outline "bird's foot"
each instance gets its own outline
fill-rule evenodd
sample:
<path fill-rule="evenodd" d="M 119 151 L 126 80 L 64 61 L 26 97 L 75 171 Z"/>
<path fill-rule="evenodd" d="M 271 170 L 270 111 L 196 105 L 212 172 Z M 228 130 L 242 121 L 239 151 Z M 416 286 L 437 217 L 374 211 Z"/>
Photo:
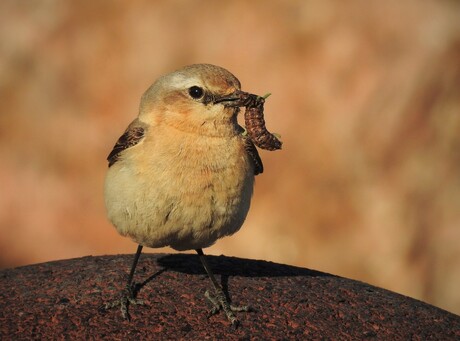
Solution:
<path fill-rule="evenodd" d="M 211 295 L 208 290 L 205 293 L 205 297 L 210 301 L 213 307 L 210 311 L 208 317 L 210 317 L 216 314 L 220 311 L 223 310 L 233 327 L 238 327 L 239 321 L 233 312 L 249 312 L 254 310 L 249 306 L 235 306 L 230 304 L 222 291 L 215 291 L 215 296 Z"/>
<path fill-rule="evenodd" d="M 128 309 L 129 305 L 145 305 L 144 301 L 139 299 L 135 298 L 137 292 L 136 285 L 132 285 L 126 287 L 121 293 L 119 299 L 106 303 L 103 307 L 104 311 L 119 306 L 121 310 L 122 315 L 124 319 L 130 320 L 130 315 Z"/>

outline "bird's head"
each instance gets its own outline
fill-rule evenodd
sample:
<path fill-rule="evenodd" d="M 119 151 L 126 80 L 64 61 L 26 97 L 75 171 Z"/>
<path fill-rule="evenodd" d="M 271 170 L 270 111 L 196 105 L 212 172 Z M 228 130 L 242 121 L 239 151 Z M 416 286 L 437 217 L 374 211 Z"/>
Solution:
<path fill-rule="evenodd" d="M 236 117 L 240 106 L 238 94 L 241 86 L 239 80 L 232 74 L 224 68 L 208 64 L 195 64 L 183 68 L 161 77 L 145 92 L 141 99 L 139 119 L 149 124 L 156 125 L 166 124 L 183 131 L 214 136 L 234 134 L 237 127 Z"/>

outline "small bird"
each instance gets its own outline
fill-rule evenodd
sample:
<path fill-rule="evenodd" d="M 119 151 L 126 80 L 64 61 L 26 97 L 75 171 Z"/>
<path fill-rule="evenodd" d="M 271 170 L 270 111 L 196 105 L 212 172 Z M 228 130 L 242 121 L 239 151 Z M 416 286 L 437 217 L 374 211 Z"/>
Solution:
<path fill-rule="evenodd" d="M 255 175 L 263 173 L 263 165 L 256 148 L 237 121 L 237 116 L 243 104 L 239 95 L 241 88 L 239 80 L 223 67 L 207 64 L 194 64 L 161 77 L 148 88 L 141 98 L 139 114 L 118 140 L 107 158 L 109 166 L 104 185 L 105 203 L 109 219 L 121 235 L 129 237 L 139 245 L 137 249 L 126 287 L 120 299 L 115 302 L 107 304 L 106 308 L 120 306 L 123 317 L 129 319 L 128 304 L 142 304 L 135 297 L 133 278 L 138 260 L 144 246 L 154 248 L 169 246 L 177 251 L 196 250 L 214 288 L 214 297 L 207 292 L 207 296 L 214 305 L 214 311 L 223 310 L 233 326 L 239 323 L 233 311 L 248 311 L 249 307 L 235 307 L 230 305 L 221 287 L 216 280 L 202 250 L 214 244 L 217 239 L 234 234 L 240 229 L 249 210 Z"/>

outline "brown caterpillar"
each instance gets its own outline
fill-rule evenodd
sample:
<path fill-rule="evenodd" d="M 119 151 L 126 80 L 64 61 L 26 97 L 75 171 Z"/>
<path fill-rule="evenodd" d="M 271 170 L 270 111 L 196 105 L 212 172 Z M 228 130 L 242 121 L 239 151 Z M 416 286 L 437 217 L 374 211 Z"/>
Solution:
<path fill-rule="evenodd" d="M 281 149 L 282 143 L 278 138 L 267 130 L 265 124 L 264 116 L 263 114 L 265 98 L 255 95 L 245 93 L 242 97 L 242 101 L 246 107 L 244 115 L 246 129 L 249 136 L 256 146 L 260 148 L 272 151 L 274 150 Z"/>

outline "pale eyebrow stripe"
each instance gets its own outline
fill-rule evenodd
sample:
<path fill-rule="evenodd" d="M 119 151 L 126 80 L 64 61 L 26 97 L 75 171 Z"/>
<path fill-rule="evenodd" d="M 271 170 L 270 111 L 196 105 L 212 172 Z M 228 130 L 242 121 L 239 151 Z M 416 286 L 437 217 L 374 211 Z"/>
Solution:
<path fill-rule="evenodd" d="M 182 88 L 180 89 L 188 88 L 194 86 L 199 86 L 203 87 L 203 85 L 200 79 L 196 77 L 187 77 L 181 74 L 176 74 L 178 75 L 174 75 L 171 79 L 171 85 L 176 88 Z"/>

